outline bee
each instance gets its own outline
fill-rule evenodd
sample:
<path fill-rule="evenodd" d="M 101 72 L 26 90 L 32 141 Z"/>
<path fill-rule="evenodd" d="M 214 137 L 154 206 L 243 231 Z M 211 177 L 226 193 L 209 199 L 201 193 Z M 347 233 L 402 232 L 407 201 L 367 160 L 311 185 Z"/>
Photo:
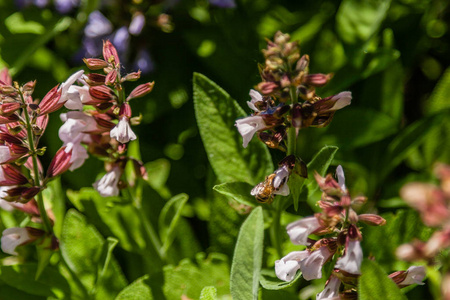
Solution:
<path fill-rule="evenodd" d="M 272 203 L 274 196 L 274 192 L 278 191 L 277 190 L 273 185 L 273 181 L 276 176 L 276 174 L 274 173 L 267 176 L 264 181 L 255 186 L 251 191 L 251 195 L 255 197 L 258 202 L 263 203 L 268 203 L 268 204 Z"/>

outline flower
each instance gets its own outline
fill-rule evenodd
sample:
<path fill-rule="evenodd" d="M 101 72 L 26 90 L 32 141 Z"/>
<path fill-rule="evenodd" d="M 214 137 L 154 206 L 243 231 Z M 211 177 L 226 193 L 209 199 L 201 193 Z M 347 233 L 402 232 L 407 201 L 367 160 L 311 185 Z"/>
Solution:
<path fill-rule="evenodd" d="M 273 186 L 275 189 L 274 194 L 285 196 L 289 195 L 290 192 L 289 187 L 287 183 L 289 176 L 291 172 L 288 167 L 288 166 L 285 165 L 274 171 L 275 177 L 273 181 Z"/>
<path fill-rule="evenodd" d="M 407 273 L 406 277 L 401 283 L 400 281 L 400 285 L 409 285 L 413 284 L 424 285 L 423 280 L 426 274 L 425 269 L 423 266 L 412 266 L 407 269 L 406 273 Z"/>
<path fill-rule="evenodd" d="M 316 300 L 329 299 L 340 299 L 339 296 L 339 289 L 341 282 L 337 277 L 332 275 L 327 282 L 325 286 L 324 290 L 316 295 Z"/>
<path fill-rule="evenodd" d="M 0 164 L 2 164 L 7 162 L 12 159 L 12 154 L 11 156 L 10 148 L 9 147 L 4 145 L 0 145 Z"/>
<path fill-rule="evenodd" d="M 17 255 L 19 254 L 15 251 L 16 247 L 23 245 L 33 240 L 33 238 L 30 234 L 27 228 L 22 228 L 14 227 L 12 228 L 8 228 L 3 231 L 1 239 L 1 247 L 3 252 L 13 255 Z"/>
<path fill-rule="evenodd" d="M 145 25 L 145 16 L 140 12 L 136 12 L 132 17 L 132 19 L 128 28 L 129 33 L 136 36 L 140 34 L 142 30 Z"/>
<path fill-rule="evenodd" d="M 296 273 L 300 268 L 300 261 L 304 260 L 309 255 L 309 251 L 305 250 L 306 251 L 298 251 L 292 252 L 287 255 L 279 260 L 275 261 L 275 271 L 276 275 L 280 280 L 287 281 L 292 281 Z"/>
<path fill-rule="evenodd" d="M 129 123 L 129 119 L 125 116 L 120 119 L 120 120 L 118 124 L 110 131 L 110 136 L 115 139 L 119 142 L 123 144 L 129 142 L 130 140 L 134 140 L 136 139 L 136 135 L 135 134 L 131 129 L 131 127 Z"/>
<path fill-rule="evenodd" d="M 61 92 L 61 96 L 58 102 L 59 103 L 65 103 L 68 99 L 69 101 L 69 95 L 71 94 L 68 94 L 70 87 L 79 79 L 80 79 L 84 72 L 85 71 L 81 70 L 77 72 L 76 72 L 69 77 L 64 83 L 62 83 L 58 90 Z"/>
<path fill-rule="evenodd" d="M 336 175 L 338 179 L 338 183 L 343 192 L 346 192 L 347 188 L 346 190 L 345 181 L 345 177 L 343 169 L 341 165 L 339 165 L 336 170 Z"/>
<path fill-rule="evenodd" d="M 100 195 L 104 197 L 113 196 L 117 196 L 119 193 L 118 183 L 122 172 L 118 166 L 115 166 L 112 170 L 106 173 L 101 179 L 97 181 L 93 184 L 94 188 L 98 191 Z"/>
<path fill-rule="evenodd" d="M 349 240 L 347 244 L 345 255 L 338 260 L 335 266 L 335 268 L 346 272 L 352 274 L 361 274 L 360 270 L 363 257 L 362 249 L 358 240 Z"/>
<path fill-rule="evenodd" d="M 291 223 L 287 225 L 286 229 L 292 243 L 296 245 L 307 245 L 308 243 L 307 239 L 309 235 L 320 227 L 319 222 L 316 217 L 307 217 Z"/>
<path fill-rule="evenodd" d="M 325 263 L 330 259 L 334 252 L 330 250 L 327 246 L 323 246 L 318 249 L 310 253 L 308 257 L 300 262 L 300 270 L 301 268 L 303 278 L 306 280 L 318 279 L 322 277 L 322 268 Z"/>
<path fill-rule="evenodd" d="M 248 105 L 250 109 L 255 110 L 253 111 L 258 112 L 260 111 L 256 106 L 255 104 L 258 102 L 263 102 L 263 98 L 261 94 L 255 90 L 253 89 L 251 89 L 249 93 L 250 97 L 251 97 L 251 101 L 247 101 L 247 105 Z"/>
<path fill-rule="evenodd" d="M 260 130 L 263 130 L 266 126 L 264 119 L 260 116 L 252 116 L 237 120 L 236 121 L 235 126 L 236 126 L 239 132 L 243 138 L 243 147 L 246 148 L 256 132 Z"/>

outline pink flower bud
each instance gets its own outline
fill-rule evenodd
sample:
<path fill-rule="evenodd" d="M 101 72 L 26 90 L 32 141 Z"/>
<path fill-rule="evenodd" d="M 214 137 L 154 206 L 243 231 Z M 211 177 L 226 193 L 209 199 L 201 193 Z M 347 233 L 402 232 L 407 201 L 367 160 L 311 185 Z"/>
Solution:
<path fill-rule="evenodd" d="M 108 62 L 104 60 L 100 59 L 92 58 L 84 58 L 83 60 L 87 67 L 92 70 L 99 70 L 107 67 L 108 66 Z"/>
<path fill-rule="evenodd" d="M 28 179 L 23 175 L 19 169 L 9 164 L 4 164 L 0 166 L 0 185 L 3 186 L 9 186 L 20 185 L 28 183 Z"/>
<path fill-rule="evenodd" d="M 64 104 L 64 102 L 60 103 L 58 103 L 60 99 L 61 95 L 61 91 L 58 88 L 58 86 L 55 86 L 54 88 L 49 91 L 41 101 L 39 104 L 40 114 L 41 115 L 49 114 L 50 113 L 59 110 Z"/>
<path fill-rule="evenodd" d="M 118 54 L 116 49 L 109 40 L 107 40 L 103 42 L 103 56 L 106 61 L 116 65 L 120 64 L 120 62 Z"/>
<path fill-rule="evenodd" d="M 297 63 L 296 67 L 296 71 L 305 71 L 309 64 L 309 56 L 307 55 L 303 55 L 299 60 Z"/>
<path fill-rule="evenodd" d="M 358 221 L 360 221 L 366 224 L 374 226 L 382 226 L 386 224 L 386 220 L 380 216 L 373 214 L 362 214 L 358 216 Z"/>
<path fill-rule="evenodd" d="M 425 243 L 421 241 L 417 240 L 414 240 L 412 244 L 404 244 L 399 246 L 396 250 L 396 256 L 400 259 L 407 261 L 415 261 L 420 260 L 426 258 L 424 253 Z"/>
<path fill-rule="evenodd" d="M 23 85 L 22 89 L 24 93 L 32 94 L 34 90 L 36 84 L 36 80 L 32 81 L 27 82 L 25 85 Z"/>
<path fill-rule="evenodd" d="M 21 106 L 21 104 L 17 102 L 12 102 L 8 103 L 4 103 L 0 105 L 0 114 L 3 116 L 8 116 L 16 112 Z"/>
<path fill-rule="evenodd" d="M 117 73 L 116 69 L 112 69 L 107 75 L 105 81 L 106 85 L 113 86 L 116 81 L 117 77 Z"/>
<path fill-rule="evenodd" d="M 330 79 L 331 79 L 332 75 L 333 74 L 309 74 L 304 77 L 304 83 L 317 87 L 321 87 L 327 84 Z"/>
<path fill-rule="evenodd" d="M 89 88 L 89 92 L 90 96 L 96 99 L 100 102 L 109 101 L 115 98 L 113 91 L 111 91 L 111 89 L 105 86 L 101 85 L 102 86 L 97 86 L 91 87 Z"/>
<path fill-rule="evenodd" d="M 91 86 L 96 86 L 105 84 L 106 78 L 106 76 L 102 74 L 94 73 L 90 73 L 87 75 L 86 82 Z"/>
<path fill-rule="evenodd" d="M 135 72 L 127 74 L 122 80 L 125 81 L 134 81 L 138 80 L 141 76 L 141 72 L 140 70 L 137 72 Z"/>
<path fill-rule="evenodd" d="M 17 115 L 13 114 L 14 115 L 6 116 L 1 116 L 0 114 L 0 125 L 3 124 L 7 124 L 15 122 L 19 120 L 19 117 Z"/>
<path fill-rule="evenodd" d="M 0 84 L 12 85 L 12 80 L 11 76 L 10 76 L 7 68 L 5 66 L 0 72 Z"/>
<path fill-rule="evenodd" d="M 39 187 L 28 187 L 21 186 L 17 187 L 13 187 L 9 189 L 6 191 L 7 195 L 4 200 L 11 201 L 15 201 L 24 203 L 27 202 L 40 192 L 41 188 Z"/>
<path fill-rule="evenodd" d="M 262 82 L 258 84 L 258 90 L 264 95 L 268 95 L 272 93 L 279 88 L 278 84 L 277 84 L 273 82 Z"/>
<path fill-rule="evenodd" d="M 119 113 L 119 117 L 126 116 L 124 117 L 131 118 L 132 112 L 130 105 L 127 103 L 125 103 L 121 105 Z"/>
<path fill-rule="evenodd" d="M 147 82 L 149 83 L 142 84 L 138 86 L 131 92 L 127 98 L 127 102 L 128 101 L 135 98 L 142 97 L 146 95 L 152 91 L 154 84 L 154 82 Z"/>
<path fill-rule="evenodd" d="M 72 165 L 71 160 L 72 155 L 72 151 L 70 151 L 66 152 L 66 147 L 63 147 L 58 150 L 50 164 L 50 165 L 47 171 L 47 178 L 52 178 L 57 176 L 67 171 L 70 167 Z"/>

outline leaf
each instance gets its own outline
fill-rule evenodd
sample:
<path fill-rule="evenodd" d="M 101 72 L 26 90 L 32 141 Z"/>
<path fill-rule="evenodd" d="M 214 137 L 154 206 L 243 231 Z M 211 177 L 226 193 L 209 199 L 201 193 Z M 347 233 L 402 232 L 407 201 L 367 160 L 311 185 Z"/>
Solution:
<path fill-rule="evenodd" d="M 183 259 L 178 266 L 168 265 L 164 266 L 164 284 L 163 289 L 166 299 L 181 299 L 183 295 L 191 299 L 199 299 L 202 291 L 205 286 L 212 286 L 216 287 L 218 296 L 229 295 L 230 290 L 229 283 L 229 273 L 228 260 L 225 255 L 217 253 L 212 253 L 205 259 L 204 253 L 199 253 L 196 258 L 196 264 L 188 259 Z"/>
<path fill-rule="evenodd" d="M 394 168 L 403 161 L 408 154 L 416 147 L 422 143 L 435 126 L 439 126 L 449 111 L 445 111 L 438 114 L 425 117 L 413 123 L 401 131 L 391 142 L 388 146 L 387 149 L 384 162 L 382 166 L 381 179 L 385 176 Z"/>
<path fill-rule="evenodd" d="M 351 149 L 361 147 L 381 140 L 397 132 L 397 123 L 393 118 L 386 114 L 371 109 L 349 108 L 338 112 L 333 119 L 333 125 L 327 130 L 326 134 L 328 138 L 324 142 L 330 144 L 339 144 L 342 149 Z"/>
<path fill-rule="evenodd" d="M 313 195 L 318 188 L 318 184 L 314 176 L 314 170 L 318 173 L 323 177 L 327 171 L 330 165 L 333 160 L 335 155 L 339 148 L 335 146 L 325 146 L 317 153 L 308 165 L 308 179 L 307 183 L 308 191 L 308 196 Z"/>
<path fill-rule="evenodd" d="M 386 15 L 387 12 L 390 6 L 391 0 L 343 0 L 341 3 L 336 16 L 336 28 L 342 40 L 350 44 L 365 42 L 373 36 L 379 28 Z"/>
<path fill-rule="evenodd" d="M 163 253 L 166 253 L 172 242 L 175 235 L 174 233 L 180 219 L 182 210 L 189 198 L 187 194 L 178 194 L 169 200 L 163 208 L 160 214 L 159 221 L 160 236 L 163 243 L 162 249 Z M 170 219 L 170 223 L 168 222 Z"/>
<path fill-rule="evenodd" d="M 358 287 L 358 291 L 359 299 L 364 300 L 379 300 L 377 299 L 396 300 L 407 299 L 396 285 L 393 280 L 391 280 L 381 267 L 375 262 L 367 259 L 362 261 L 361 271 L 362 275 L 359 279 Z"/>
<path fill-rule="evenodd" d="M 200 300 L 217 300 L 217 289 L 213 286 L 206 286 L 208 287 L 203 288 L 200 295 Z"/>
<path fill-rule="evenodd" d="M 53 228 L 56 237 L 60 237 L 63 224 L 64 216 L 66 211 L 66 207 L 65 202 L 66 198 L 61 185 L 61 178 L 57 177 L 48 183 L 46 189 L 44 189 L 43 194 L 45 201 L 48 201 L 52 203 L 52 210 L 54 214 L 55 218 L 55 222 Z"/>
<path fill-rule="evenodd" d="M 429 99 L 427 100 L 425 108 L 428 114 L 432 114 L 437 113 L 443 110 L 450 108 L 450 104 L 448 100 L 450 97 L 450 68 L 447 68 L 439 81 L 433 91 Z"/>
<path fill-rule="evenodd" d="M 166 159 L 158 159 L 154 161 L 145 164 L 145 168 L 148 174 L 147 182 L 162 198 L 167 199 L 171 197 L 170 192 L 166 186 L 166 183 L 170 173 L 170 162 Z"/>
<path fill-rule="evenodd" d="M 144 275 L 136 280 L 128 286 L 123 289 L 115 299 L 118 300 L 151 300 L 153 299 L 153 295 L 152 295 L 150 286 L 145 282 L 148 281 L 149 277 L 148 275 Z"/>
<path fill-rule="evenodd" d="M 70 298 L 70 288 L 65 278 L 52 266 L 47 266 L 42 272 L 41 276 L 36 281 L 35 277 L 38 266 L 34 263 L 27 263 L 25 264 L 20 264 L 0 267 L 0 280 L 10 286 L 29 294 L 48 297 L 54 297 L 60 299 L 66 299 Z M 3 288 L 0 288 L 3 291 Z"/>
<path fill-rule="evenodd" d="M 78 277 L 88 292 L 95 291 L 96 298 L 113 298 L 125 287 L 127 283 L 115 259 L 111 257 L 110 262 L 106 267 L 107 269 L 103 271 L 101 269 L 105 264 L 105 259 L 102 260 L 103 248 L 105 242 L 103 238 L 93 226 L 88 224 L 84 216 L 72 209 L 67 212 L 64 222 L 60 243 L 61 254 L 69 267 Z M 104 273 L 100 285 L 95 286 L 100 271 Z"/>
<path fill-rule="evenodd" d="M 230 286 L 233 299 L 258 299 L 258 295 L 259 281 L 262 262 L 264 231 L 264 221 L 261 207 L 256 207 L 241 226 L 236 245 L 231 270 Z"/>
<path fill-rule="evenodd" d="M 258 204 L 254 196 L 250 196 L 250 192 L 253 188 L 253 186 L 245 182 L 228 182 L 222 184 L 216 185 L 212 188 L 216 191 L 221 194 L 229 197 L 233 199 L 242 204 L 254 207 Z"/>
<path fill-rule="evenodd" d="M 293 280 L 289 282 L 279 280 L 276 276 L 276 275 L 273 269 L 263 269 L 261 272 L 260 282 L 263 288 L 269 290 L 279 290 L 287 288 L 293 286 L 296 281 L 301 277 L 302 273 L 301 271 L 298 271 Z"/>
<path fill-rule="evenodd" d="M 201 136 L 211 165 L 220 182 L 241 181 L 255 184 L 262 180 L 265 176 L 273 171 L 273 166 L 269 152 L 265 145 L 257 141 L 250 142 L 247 148 L 242 148 L 242 138 L 234 126 L 236 119 L 246 116 L 244 110 L 222 89 L 213 82 L 203 75 L 194 72 L 194 101 L 196 117 Z"/>

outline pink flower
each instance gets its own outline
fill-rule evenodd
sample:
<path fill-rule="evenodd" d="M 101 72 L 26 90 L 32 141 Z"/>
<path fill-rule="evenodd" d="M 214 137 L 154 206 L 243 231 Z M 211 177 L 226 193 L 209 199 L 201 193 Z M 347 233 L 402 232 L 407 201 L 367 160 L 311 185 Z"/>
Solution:
<path fill-rule="evenodd" d="M 124 116 L 123 118 L 122 116 L 119 122 L 110 132 L 110 136 L 115 139 L 119 142 L 123 144 L 136 139 L 136 135 L 135 134 L 132 130 L 130 126 L 128 118 Z"/>
<path fill-rule="evenodd" d="M 346 190 L 345 181 L 345 177 L 343 169 L 341 165 L 339 165 L 336 170 L 336 175 L 338 179 L 338 183 L 343 192 L 346 192 L 347 188 Z"/>
<path fill-rule="evenodd" d="M 401 285 L 409 285 L 413 284 L 424 285 L 423 280 L 426 274 L 425 269 L 423 266 L 412 266 L 408 268 L 406 272 L 407 272 L 406 278 L 399 284 Z"/>
<path fill-rule="evenodd" d="M 307 239 L 309 235 L 320 227 L 319 222 L 316 217 L 307 217 L 294 222 L 287 225 L 286 229 L 292 243 L 296 245 L 307 245 L 308 243 Z"/>
<path fill-rule="evenodd" d="M 316 300 L 329 299 L 340 299 L 339 294 L 339 289 L 341 282 L 337 277 L 332 275 L 327 282 L 325 286 L 324 290 L 316 295 Z"/>
<path fill-rule="evenodd" d="M 286 281 L 290 281 L 294 278 L 296 273 L 300 268 L 300 261 L 304 260 L 309 255 L 309 251 L 305 250 L 306 251 L 298 251 L 292 252 L 287 255 L 279 260 L 275 261 L 275 272 L 277 277 L 281 280 Z"/>
<path fill-rule="evenodd" d="M 2 164 L 7 162 L 12 159 L 12 154 L 11 156 L 10 148 L 9 147 L 4 145 L 0 145 L 0 164 Z"/>
<path fill-rule="evenodd" d="M 100 195 L 104 197 L 113 196 L 117 196 L 119 193 L 118 183 L 122 172 L 118 166 L 115 166 L 112 170 L 106 173 L 101 179 L 97 181 L 93 184 L 94 188 L 98 191 Z"/>
<path fill-rule="evenodd" d="M 335 268 L 346 272 L 352 274 L 361 274 L 360 270 L 363 257 L 362 249 L 358 240 L 349 240 L 346 247 L 345 255 L 338 260 L 335 266 Z"/>
<path fill-rule="evenodd" d="M 266 125 L 263 118 L 260 116 L 252 116 L 237 120 L 236 119 L 235 125 L 243 138 L 243 147 L 246 148 L 256 132 L 265 128 L 266 128 Z"/>

